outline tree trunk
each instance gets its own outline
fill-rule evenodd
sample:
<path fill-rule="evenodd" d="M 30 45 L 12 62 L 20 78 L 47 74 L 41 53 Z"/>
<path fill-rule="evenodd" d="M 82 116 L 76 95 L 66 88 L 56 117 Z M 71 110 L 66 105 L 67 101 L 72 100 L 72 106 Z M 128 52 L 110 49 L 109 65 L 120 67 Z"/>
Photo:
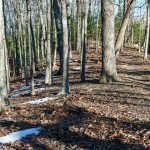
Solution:
<path fill-rule="evenodd" d="M 63 59 L 64 57 L 63 62 L 63 76 L 62 89 L 60 93 L 58 94 L 68 94 L 69 92 L 69 51 L 68 36 L 68 28 L 67 17 L 67 13 L 66 0 L 61 0 L 62 14 L 62 21 L 63 37 Z"/>
<path fill-rule="evenodd" d="M 41 26 L 42 32 L 41 30 L 42 33 L 41 44 L 42 58 L 43 60 L 45 57 L 44 55 L 45 51 L 45 42 L 46 36 L 45 29 L 45 25 L 43 16 L 42 7 L 42 1 L 40 0 L 38 0 L 38 4 L 40 19 Z"/>
<path fill-rule="evenodd" d="M 100 12 L 99 14 L 100 10 L 99 8 L 98 11 L 97 16 L 96 29 L 96 53 L 98 53 L 99 43 L 99 24 Z"/>
<path fill-rule="evenodd" d="M 0 105 L 1 109 L 5 106 L 5 102 L 4 99 L 6 98 L 8 93 L 7 89 L 6 80 L 6 68 L 5 64 L 6 66 L 5 61 L 6 63 L 5 52 L 6 51 L 5 47 L 6 49 L 5 44 L 6 46 L 5 33 L 4 18 L 3 9 L 3 5 L 2 0 L 0 0 L 0 36 L 1 34 L 0 39 Z"/>
<path fill-rule="evenodd" d="M 78 51 L 81 51 L 81 15 L 82 17 L 81 12 L 81 0 L 77 0 L 76 3 L 77 1 L 77 46 L 76 46 Z"/>
<path fill-rule="evenodd" d="M 117 78 L 116 61 L 115 57 L 114 40 L 114 1 L 112 0 L 108 0 L 110 1 L 103 1 L 101 2 L 102 26 L 102 67 L 101 74 L 100 83 L 112 82 L 117 80 L 118 76 Z"/>
<path fill-rule="evenodd" d="M 35 60 L 34 56 L 35 48 L 35 43 L 34 34 L 32 22 L 32 13 L 31 9 L 32 11 L 31 6 L 30 0 L 29 2 L 28 0 L 29 4 L 28 2 L 29 9 L 30 23 L 30 29 L 32 42 L 31 57 L 31 64 L 30 68 L 31 74 L 31 95 L 35 95 L 34 80 L 34 74 L 35 62 L 34 58 Z"/>
<path fill-rule="evenodd" d="M 86 5 L 86 0 L 83 0 L 82 3 L 82 34 L 81 49 L 81 82 L 84 82 L 85 80 L 85 70 L 86 56 L 86 48 L 87 34 L 87 12 L 86 7 L 87 3 Z"/>
<path fill-rule="evenodd" d="M 128 5 L 127 9 L 124 15 L 120 29 L 117 37 L 115 45 L 115 49 L 116 57 L 120 56 L 119 55 L 119 53 L 121 49 L 124 39 L 125 33 L 128 23 L 130 15 L 132 12 L 134 5 L 136 1 L 137 0 L 130 0 L 129 4 Z"/>
<path fill-rule="evenodd" d="M 144 59 L 147 59 L 148 51 L 148 50 L 150 47 L 150 0 L 148 0 L 147 13 L 147 28 L 146 39 L 145 48 L 144 55 Z"/>
<path fill-rule="evenodd" d="M 10 92 L 10 83 L 9 85 L 10 77 L 10 68 L 9 63 L 8 52 L 7 45 L 7 41 L 5 41 L 5 61 L 6 75 L 6 79 L 7 91 Z M 6 36 L 6 15 L 4 14 L 5 12 L 4 0 L 2 1 L 3 3 L 3 9 L 4 21 L 4 25 L 5 29 L 4 27 L 5 34 L 5 38 Z"/>
<path fill-rule="evenodd" d="M 55 20 L 57 33 L 57 43 L 59 51 L 60 59 L 60 65 L 59 69 L 58 74 L 61 75 L 63 70 L 63 37 L 62 39 L 63 35 L 62 25 L 61 10 L 60 1 L 58 0 L 53 0 L 53 8 Z"/>
<path fill-rule="evenodd" d="M 51 1 L 49 0 L 47 0 L 48 11 L 47 18 L 48 18 L 47 25 L 47 35 L 48 33 L 47 38 L 47 47 L 46 51 L 47 49 L 46 62 L 46 72 L 45 83 L 50 85 L 51 83 L 52 85 L 52 57 L 51 42 L 51 31 L 50 33 L 51 29 L 50 27 L 51 25 Z"/>

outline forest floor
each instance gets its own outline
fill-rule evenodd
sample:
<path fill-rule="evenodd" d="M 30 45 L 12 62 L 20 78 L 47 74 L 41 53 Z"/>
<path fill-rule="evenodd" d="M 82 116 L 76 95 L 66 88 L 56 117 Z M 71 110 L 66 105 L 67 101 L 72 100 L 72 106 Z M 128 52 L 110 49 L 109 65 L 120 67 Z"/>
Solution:
<path fill-rule="evenodd" d="M 61 83 L 62 79 L 60 76 L 54 75 L 53 85 L 44 85 L 44 71 L 41 66 L 41 71 L 37 71 L 35 79 L 36 83 L 36 96 L 31 96 L 29 87 L 25 87 L 19 90 L 18 88 L 23 87 L 25 84 L 24 80 L 20 80 L 20 78 L 13 77 L 11 80 L 11 91 L 9 101 L 13 104 L 9 109 L 2 112 L 0 116 L 0 138 L 10 133 L 32 128 L 40 128 L 40 133 L 36 135 L 29 135 L 26 137 L 15 142 L 10 142 L 6 144 L 0 144 L 0 149 L 12 150 L 15 149 L 22 150 L 20 149 L 49 150 L 146 150 L 150 149 L 150 60 L 143 60 L 143 52 L 139 52 L 135 49 L 130 48 L 126 48 L 121 53 L 120 57 L 117 63 L 118 74 L 121 79 L 120 82 L 105 84 L 99 84 L 100 69 L 101 67 L 100 54 L 96 54 L 94 49 L 87 52 L 86 77 L 86 83 L 80 83 L 80 64 L 79 60 L 80 58 L 79 54 L 73 53 L 73 58 L 70 64 L 70 94 L 63 96 L 58 96 L 57 94 L 61 89 Z"/>

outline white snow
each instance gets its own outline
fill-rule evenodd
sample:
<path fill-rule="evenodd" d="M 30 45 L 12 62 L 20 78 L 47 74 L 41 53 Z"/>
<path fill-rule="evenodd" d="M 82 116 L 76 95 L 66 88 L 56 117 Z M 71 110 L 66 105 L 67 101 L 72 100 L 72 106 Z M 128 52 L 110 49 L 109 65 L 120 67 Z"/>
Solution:
<path fill-rule="evenodd" d="M 31 86 L 30 85 L 28 86 L 24 86 L 20 88 L 12 90 L 14 91 L 12 92 L 17 92 L 26 90 L 30 89 Z M 34 85 L 37 86 L 41 85 L 41 83 L 39 82 L 35 82 Z M 30 84 L 31 84 L 31 83 L 30 82 Z"/>
<path fill-rule="evenodd" d="M 81 70 L 81 67 L 75 67 L 77 68 L 73 68 L 73 70 Z M 87 66 L 84 68 L 89 68 L 91 66 Z"/>
<path fill-rule="evenodd" d="M 23 86 L 23 87 L 13 90 L 13 92 L 17 92 L 29 89 L 31 87 L 29 86 Z"/>
<path fill-rule="evenodd" d="M 42 91 L 46 89 L 44 88 L 39 88 L 35 89 L 35 92 Z"/>
<path fill-rule="evenodd" d="M 8 134 L 6 136 L 0 137 L 0 143 L 5 144 L 10 142 L 14 142 L 18 140 L 20 140 L 28 135 L 34 134 L 37 135 L 40 133 L 41 129 L 40 127 L 36 128 L 33 128 L 19 131 Z"/>
<path fill-rule="evenodd" d="M 30 101 L 28 101 L 21 104 L 39 104 L 50 100 L 54 100 L 58 98 L 59 97 L 46 97 L 44 98 L 36 100 Z"/>
<path fill-rule="evenodd" d="M 14 94 L 16 95 L 11 95 L 10 98 L 15 98 L 20 96 L 20 94 Z"/>
<path fill-rule="evenodd" d="M 19 93 L 14 95 L 10 95 L 9 98 L 16 98 L 22 95 L 29 94 L 31 93 L 29 91 L 25 91 L 27 92 L 22 92 L 24 93 L 20 94 Z M 35 89 L 35 92 L 37 92 L 45 90 L 45 88 L 39 88 Z"/>

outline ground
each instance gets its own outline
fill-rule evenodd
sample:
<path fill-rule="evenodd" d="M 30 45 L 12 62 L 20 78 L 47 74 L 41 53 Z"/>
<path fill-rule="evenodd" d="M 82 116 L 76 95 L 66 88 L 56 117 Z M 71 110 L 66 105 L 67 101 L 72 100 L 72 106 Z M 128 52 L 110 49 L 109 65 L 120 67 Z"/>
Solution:
<path fill-rule="evenodd" d="M 106 84 L 98 84 L 100 74 L 101 62 L 101 58 L 100 54 L 97 54 L 94 49 L 87 52 L 86 77 L 86 83 L 80 83 L 80 72 L 79 68 L 80 62 L 80 57 L 78 53 L 73 52 L 73 58 L 70 62 L 70 94 L 62 96 L 57 96 L 57 94 L 61 89 L 61 76 L 54 75 L 53 85 L 44 85 L 44 70 L 40 69 L 42 70 L 36 73 L 35 81 L 40 84 L 36 84 L 36 95 L 32 97 L 29 93 L 30 91 L 28 88 L 18 92 L 13 92 L 14 89 L 24 86 L 24 80 L 20 80 L 20 78 L 13 77 L 11 80 L 11 97 L 15 93 L 20 94 L 20 96 L 15 98 L 9 98 L 11 105 L 9 109 L 2 112 L 0 116 L 1 121 L 0 124 L 0 137 L 2 137 L 13 132 L 31 128 L 40 127 L 42 131 L 37 135 L 30 135 L 13 143 L 11 143 L 0 145 L 1 149 L 11 150 L 18 149 L 51 150 L 106 150 L 146 150 L 150 149 L 150 71 L 150 60 L 143 60 L 143 52 L 139 52 L 135 49 L 127 47 L 122 51 L 117 64 L 118 75 L 122 81 Z M 53 97 L 56 99 L 37 104 L 22 104 L 25 102 L 41 99 L 47 97 Z"/>

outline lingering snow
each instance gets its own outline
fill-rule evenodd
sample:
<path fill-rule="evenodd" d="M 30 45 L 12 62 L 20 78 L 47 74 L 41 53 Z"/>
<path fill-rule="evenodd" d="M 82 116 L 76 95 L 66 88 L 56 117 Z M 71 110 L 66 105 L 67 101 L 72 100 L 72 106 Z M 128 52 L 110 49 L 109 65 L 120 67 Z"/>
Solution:
<path fill-rule="evenodd" d="M 29 89 L 31 87 L 29 86 L 23 86 L 23 87 L 13 90 L 13 92 L 17 92 Z"/>
<path fill-rule="evenodd" d="M 75 67 L 77 68 L 73 68 L 73 70 L 81 70 L 81 67 Z M 87 66 L 84 68 L 89 68 L 91 66 Z"/>
<path fill-rule="evenodd" d="M 20 96 L 20 94 L 14 94 L 16 95 L 11 95 L 10 98 L 16 98 Z"/>
<path fill-rule="evenodd" d="M 54 100 L 58 98 L 59 97 L 47 97 L 40 99 L 26 102 L 22 103 L 23 104 L 39 104 L 50 100 Z"/>
<path fill-rule="evenodd" d="M 31 93 L 28 91 L 26 92 L 21 93 L 23 94 L 19 94 L 19 93 L 14 95 L 10 95 L 9 98 L 16 98 L 22 95 L 29 94 Z M 35 89 L 35 92 L 37 92 L 45 90 L 45 88 L 39 88 Z"/>
<path fill-rule="evenodd" d="M 76 70 L 80 70 L 82 68 L 80 67 L 77 67 L 72 69 Z"/>
<path fill-rule="evenodd" d="M 28 86 L 24 86 L 20 88 L 12 90 L 14 91 L 12 92 L 17 92 L 26 90 L 30 89 L 31 86 L 30 85 Z M 35 82 L 34 85 L 37 86 L 41 85 L 41 83 L 39 82 Z M 31 83 L 30 82 L 30 84 L 31 84 Z"/>
<path fill-rule="evenodd" d="M 7 136 L 0 137 L 0 143 L 5 144 L 10 142 L 14 142 L 18 140 L 20 140 L 28 135 L 34 134 L 37 135 L 41 132 L 41 128 L 39 127 L 37 128 L 33 128 L 24 130 L 11 133 L 6 135 Z"/>
<path fill-rule="evenodd" d="M 39 88 L 35 89 L 35 92 L 42 91 L 46 89 L 44 88 Z"/>

